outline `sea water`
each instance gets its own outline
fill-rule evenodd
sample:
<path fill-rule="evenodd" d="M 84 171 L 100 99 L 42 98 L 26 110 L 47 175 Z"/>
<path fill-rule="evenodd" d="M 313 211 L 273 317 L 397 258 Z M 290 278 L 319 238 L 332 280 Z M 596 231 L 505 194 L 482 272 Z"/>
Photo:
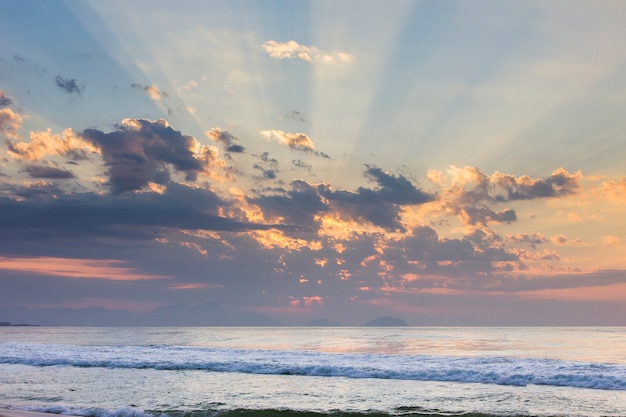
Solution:
<path fill-rule="evenodd" d="M 368 328 L 289 328 L 92 328 L 0 327 L 0 407 L 97 417 L 130 417 L 279 416 L 370 415 L 393 416 L 463 415 L 526 416 L 626 416 L 626 327 L 443 328 L 429 327 Z"/>

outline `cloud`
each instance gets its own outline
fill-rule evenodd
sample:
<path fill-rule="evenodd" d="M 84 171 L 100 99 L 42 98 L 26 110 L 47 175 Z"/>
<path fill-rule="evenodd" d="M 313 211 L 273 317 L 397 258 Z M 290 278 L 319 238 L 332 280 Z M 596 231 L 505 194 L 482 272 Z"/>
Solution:
<path fill-rule="evenodd" d="M 249 199 L 250 203 L 257 205 L 262 211 L 266 220 L 275 221 L 283 219 L 289 223 L 319 227 L 321 215 L 335 216 L 346 221 L 365 222 L 389 231 L 405 231 L 401 216 L 402 206 L 421 204 L 434 200 L 433 196 L 418 189 L 402 175 L 394 175 L 387 173 L 376 167 L 368 166 L 364 175 L 378 183 L 379 187 L 375 189 L 360 187 L 355 191 L 343 190 L 334 190 L 330 184 L 312 185 L 302 180 L 291 182 L 292 190 L 274 190 L 279 193 L 272 195 L 267 195 Z M 272 159 L 265 153 L 260 156 L 269 166 L 255 164 L 255 168 L 262 170 L 266 178 L 274 178 L 277 161 Z"/>
<path fill-rule="evenodd" d="M 355 192 L 344 190 L 334 191 L 330 185 L 326 184 L 318 185 L 318 191 L 323 197 L 329 201 L 333 208 L 343 220 L 365 221 L 389 231 L 406 231 L 400 222 L 400 207 L 397 205 L 384 200 L 379 193 L 373 190 L 361 187 Z"/>
<path fill-rule="evenodd" d="M 257 163 L 256 162 L 253 166 L 254 169 L 257 170 L 261 171 L 262 175 L 263 178 L 271 180 L 277 178 L 277 173 L 278 173 L 277 169 L 270 168 L 266 168 L 261 165 Z"/>
<path fill-rule="evenodd" d="M 187 92 L 197 88 L 198 86 L 198 82 L 195 80 L 191 80 L 186 84 L 181 87 L 177 88 L 177 90 L 181 91 L 185 91 Z M 203 82 L 204 81 L 207 79 L 205 77 L 201 77 L 203 78 Z"/>
<path fill-rule="evenodd" d="M 31 178 L 54 179 L 72 179 L 76 177 L 71 171 L 56 167 L 57 166 L 43 165 L 26 165 L 23 169 L 23 171 L 28 173 Z"/>
<path fill-rule="evenodd" d="M 291 133 L 278 130 L 267 130 L 259 132 L 269 140 L 274 140 L 294 150 L 310 153 L 328 159 L 331 157 L 321 152 L 316 151 L 312 140 L 304 133 Z"/>
<path fill-rule="evenodd" d="M 305 123 L 307 122 L 303 115 L 299 111 L 293 110 L 288 113 L 287 113 L 285 117 L 290 119 Z"/>
<path fill-rule="evenodd" d="M 85 129 L 80 136 L 100 149 L 103 158 L 108 168 L 109 186 L 114 193 L 141 189 L 151 182 L 162 184 L 169 182 L 172 170 L 184 173 L 187 181 L 195 181 L 199 173 L 209 173 L 212 164 L 218 161 L 217 150 L 209 146 L 203 146 L 194 138 L 175 130 L 164 120 L 151 121 L 144 119 L 124 119 L 117 127 L 116 131 L 107 133 L 94 129 Z"/>
<path fill-rule="evenodd" d="M 317 187 L 320 194 L 327 199 L 333 208 L 339 213 L 340 217 L 346 220 L 365 221 L 389 231 L 406 231 L 401 221 L 401 206 L 422 204 L 434 200 L 434 196 L 415 187 L 408 179 L 401 175 L 392 175 L 377 167 L 366 165 L 364 176 L 374 181 L 380 186 L 376 189 L 371 189 L 364 187 L 359 187 L 356 191 L 340 190 L 335 191 L 329 184 L 322 184 Z"/>
<path fill-rule="evenodd" d="M 14 113 L 10 108 L 0 109 L 0 134 L 8 138 L 17 138 L 17 131 L 21 126 L 23 120 L 21 115 Z"/>
<path fill-rule="evenodd" d="M 573 194 L 580 188 L 580 182 L 583 173 L 579 172 L 571 174 L 566 170 L 560 167 L 548 177 L 540 179 L 536 179 L 525 175 L 520 177 L 499 173 L 495 173 L 492 177 L 491 181 L 496 187 L 496 192 L 495 199 L 499 201 L 526 200 L 539 198 L 558 197 Z"/>
<path fill-rule="evenodd" d="M 401 175 L 393 175 L 388 173 L 377 167 L 366 165 L 365 176 L 377 182 L 380 187 L 378 191 L 382 199 L 391 203 L 403 205 L 418 204 L 429 202 L 435 200 L 434 196 L 415 187 L 408 179 Z"/>
<path fill-rule="evenodd" d="M 279 163 L 277 159 L 270 157 L 269 152 L 262 152 L 264 153 L 252 155 L 261 161 L 254 164 L 253 168 L 262 172 L 262 177 L 266 179 L 275 179 L 279 170 Z"/>
<path fill-rule="evenodd" d="M 0 107 L 9 106 L 13 103 L 12 99 L 5 94 L 1 89 L 0 92 Z"/>
<path fill-rule="evenodd" d="M 622 240 L 619 238 L 615 236 L 611 235 L 605 235 L 607 236 L 602 236 L 602 241 L 605 245 L 612 246 L 618 246 L 623 244 Z"/>
<path fill-rule="evenodd" d="M 257 205 L 262 211 L 267 221 L 277 221 L 281 219 L 290 224 L 301 224 L 316 228 L 320 226 L 321 215 L 336 216 L 346 221 L 366 222 L 389 231 L 405 231 L 401 216 L 402 206 L 409 205 L 422 204 L 433 200 L 433 196 L 416 188 L 411 182 L 401 175 L 394 175 L 387 173 L 376 167 L 368 166 L 364 174 L 378 183 L 379 187 L 375 189 L 360 187 L 355 191 L 343 190 L 334 190 L 330 184 L 324 184 L 312 185 L 302 180 L 292 181 L 290 190 L 276 190 L 277 194 L 258 197 L 249 199 L 250 203 Z"/>
<path fill-rule="evenodd" d="M 603 182 L 600 189 L 599 197 L 607 198 L 617 203 L 626 203 L 626 177 L 621 177 L 623 178 Z"/>
<path fill-rule="evenodd" d="M 520 243 L 530 245 L 534 250 L 536 247 L 536 245 L 542 244 L 548 241 L 548 238 L 539 233 L 533 233 L 529 234 L 525 233 L 519 233 L 515 235 L 507 235 L 507 238 L 510 242 L 518 244 Z"/>
<path fill-rule="evenodd" d="M 23 186 L 10 188 L 8 197 L 0 195 L 0 233 L 6 240 L 0 246 L 0 251 L 10 251 L 21 246 L 29 247 L 53 241 L 73 242 L 75 238 L 84 241 L 115 238 L 127 241 L 148 240 L 186 230 L 229 231 L 240 232 L 254 230 L 295 230 L 296 226 L 288 226 L 250 222 L 246 220 L 222 215 L 222 209 L 230 206 L 230 202 L 222 200 L 217 194 L 209 190 L 191 187 L 170 182 L 162 193 L 152 192 L 115 194 L 68 193 L 54 187 Z"/>
<path fill-rule="evenodd" d="M 137 83 L 131 83 L 131 87 L 139 89 L 145 92 L 152 100 L 157 101 L 161 100 L 168 97 L 167 93 L 160 90 L 157 86 L 153 85 L 144 85 Z"/>
<path fill-rule="evenodd" d="M 218 126 L 214 128 L 206 131 L 205 134 L 211 139 L 217 142 L 222 144 L 226 152 L 237 153 L 241 153 L 245 152 L 245 148 L 237 143 L 239 139 L 230 133 L 231 132 L 221 130 Z"/>
<path fill-rule="evenodd" d="M 77 278 L 100 279 L 119 281 L 127 281 L 153 279 L 166 279 L 166 276 L 149 274 L 143 274 L 136 272 L 132 269 L 125 266 L 125 262 L 117 260 L 99 259 L 98 260 L 65 258 L 47 257 L 12 258 L 0 257 L 0 270 L 6 270 L 18 272 L 23 271 L 30 273 L 53 276 Z"/>
<path fill-rule="evenodd" d="M 9 155 L 15 158 L 34 161 L 42 159 L 45 155 L 58 156 L 62 156 L 74 161 L 87 160 L 91 154 L 99 153 L 98 148 L 91 143 L 84 140 L 76 135 L 72 129 L 65 129 L 61 135 L 52 134 L 51 129 L 45 131 L 31 132 L 30 137 L 30 142 L 16 142 L 7 140 L 7 148 Z"/>
<path fill-rule="evenodd" d="M 69 94 L 76 94 L 81 96 L 82 92 L 84 89 L 84 85 L 79 85 L 76 79 L 63 78 L 59 74 L 55 78 L 56 86 L 60 89 Z"/>
<path fill-rule="evenodd" d="M 441 171 L 429 171 L 428 176 L 433 182 L 441 187 L 439 197 L 442 204 L 451 214 L 459 216 L 466 225 L 485 225 L 492 222 L 505 223 L 516 221 L 517 216 L 514 210 L 509 208 L 499 210 L 488 206 L 495 204 L 515 201 L 562 197 L 574 194 L 579 190 L 582 177 L 582 172 L 571 174 L 566 170 L 561 168 L 554 171 L 549 177 L 537 179 L 526 175 L 518 177 L 497 172 L 490 176 L 475 167 L 458 168 L 453 166 L 449 171 L 447 176 Z M 451 180 L 449 185 L 445 184 L 447 179 Z"/>
<path fill-rule="evenodd" d="M 507 209 L 500 211 L 495 211 L 486 207 L 471 207 L 461 207 L 459 213 L 462 219 L 466 225 L 486 225 L 491 222 L 502 223 L 510 223 L 517 220 L 517 216 L 515 211 L 511 209 Z"/>
<path fill-rule="evenodd" d="M 312 165 L 307 163 L 303 161 L 298 159 L 299 160 L 292 160 L 292 164 L 295 168 L 300 169 L 306 169 L 310 174 L 313 167 Z"/>
<path fill-rule="evenodd" d="M 520 258 L 516 254 L 506 250 L 500 237 L 491 231 L 474 229 L 468 234 L 459 238 L 447 238 L 439 235 L 435 229 L 429 226 L 421 225 L 396 238 L 380 234 L 359 235 L 362 244 L 369 240 L 370 247 L 363 245 L 355 253 L 351 238 L 343 242 L 347 248 L 341 255 L 348 260 L 355 254 L 367 255 L 355 266 L 355 260 L 350 260 L 341 266 L 350 272 L 349 280 L 360 286 L 366 286 L 374 297 L 381 292 L 388 294 L 389 292 L 404 293 L 415 295 L 434 290 L 476 290 L 490 288 L 498 285 L 500 278 L 497 274 L 501 264 L 520 264 Z"/>
<path fill-rule="evenodd" d="M 449 171 L 452 183 L 445 191 L 448 196 L 453 196 L 456 201 L 461 203 L 474 204 L 481 202 L 504 202 L 518 200 L 528 200 L 540 198 L 559 197 L 573 194 L 579 189 L 582 178 L 582 172 L 571 174 L 563 168 L 556 169 L 549 177 L 538 179 L 525 175 L 518 177 L 497 172 L 490 176 L 475 167 L 458 168 L 453 166 Z M 445 177 L 444 173 L 431 171 L 428 176 L 442 185 Z"/>
<path fill-rule="evenodd" d="M 266 219 L 272 221 L 280 221 L 292 224 L 308 226 L 312 227 L 317 225 L 315 218 L 317 214 L 329 211 L 329 207 L 323 202 L 315 187 L 302 180 L 296 180 L 291 183 L 291 190 L 285 192 L 284 195 L 267 195 L 255 198 L 249 198 L 248 201 L 260 207 Z"/>
<path fill-rule="evenodd" d="M 347 52 L 328 52 L 320 50 L 315 46 L 307 46 L 298 44 L 296 41 L 292 40 L 284 43 L 280 43 L 274 40 L 270 40 L 263 43 L 262 47 L 271 58 L 278 59 L 299 59 L 308 62 L 312 62 L 331 63 L 335 62 L 350 63 L 355 57 Z"/>

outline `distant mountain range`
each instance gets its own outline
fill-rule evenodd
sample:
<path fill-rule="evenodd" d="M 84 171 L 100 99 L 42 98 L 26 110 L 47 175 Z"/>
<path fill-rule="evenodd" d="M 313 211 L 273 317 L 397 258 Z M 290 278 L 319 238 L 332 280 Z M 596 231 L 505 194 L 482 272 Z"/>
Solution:
<path fill-rule="evenodd" d="M 218 305 L 213 302 L 198 306 L 192 306 L 181 304 L 160 307 L 148 313 L 136 313 L 120 310 L 111 310 L 100 307 L 81 309 L 55 308 L 30 308 L 15 306 L 0 306 L 0 319 L 5 320 L 0 322 L 0 326 L 19 326 L 11 323 L 33 323 L 27 325 L 60 326 L 282 326 L 286 325 L 270 317 L 252 312 L 226 312 Z M 408 326 L 404 320 L 397 318 L 385 316 L 366 322 L 364 326 L 378 327 L 399 326 Z M 320 318 L 303 323 L 303 326 L 318 327 L 339 327 L 342 323 Z M 28 324 L 19 324 L 25 326 Z"/>

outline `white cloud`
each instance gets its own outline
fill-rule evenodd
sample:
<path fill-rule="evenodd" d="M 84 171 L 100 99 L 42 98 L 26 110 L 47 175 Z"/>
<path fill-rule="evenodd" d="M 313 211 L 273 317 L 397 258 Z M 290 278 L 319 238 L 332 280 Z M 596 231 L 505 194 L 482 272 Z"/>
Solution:
<path fill-rule="evenodd" d="M 341 62 L 349 63 L 354 59 L 354 55 L 344 52 L 331 52 L 323 51 L 314 46 L 307 46 L 299 44 L 295 41 L 291 40 L 285 43 L 280 43 L 273 40 L 268 40 L 261 45 L 271 58 L 280 59 L 292 59 L 296 58 L 308 62 L 320 62 L 324 63 Z"/>

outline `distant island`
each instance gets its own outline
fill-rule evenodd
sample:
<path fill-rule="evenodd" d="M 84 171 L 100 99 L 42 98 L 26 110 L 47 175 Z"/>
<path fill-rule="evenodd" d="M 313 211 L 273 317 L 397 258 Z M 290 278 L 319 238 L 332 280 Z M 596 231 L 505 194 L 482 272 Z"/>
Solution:
<path fill-rule="evenodd" d="M 371 320 L 364 324 L 364 326 L 369 327 L 396 327 L 409 326 L 403 319 L 388 316 L 384 316 Z"/>
<path fill-rule="evenodd" d="M 20 327 L 33 326 L 37 326 L 39 325 L 27 324 L 13 324 L 10 322 L 0 322 L 0 327 Z"/>

